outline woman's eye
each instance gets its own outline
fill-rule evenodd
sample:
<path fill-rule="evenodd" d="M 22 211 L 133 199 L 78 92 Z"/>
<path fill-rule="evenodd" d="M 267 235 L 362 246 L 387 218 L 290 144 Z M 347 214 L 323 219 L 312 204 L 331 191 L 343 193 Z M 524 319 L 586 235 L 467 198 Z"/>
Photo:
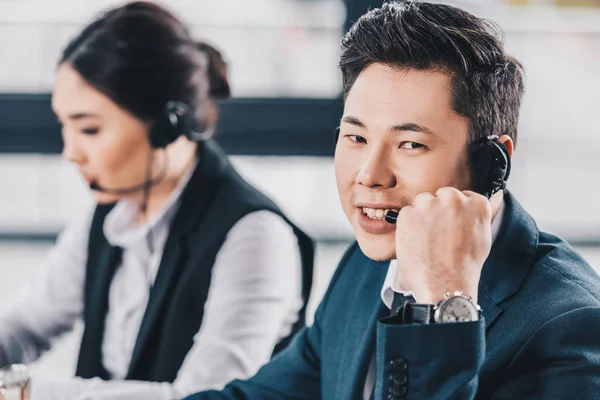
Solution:
<path fill-rule="evenodd" d="M 84 128 L 86 129 L 82 129 L 81 132 L 88 135 L 92 135 L 97 133 L 99 129 L 97 128 Z"/>
<path fill-rule="evenodd" d="M 425 146 L 417 142 L 405 141 L 400 144 L 400 148 L 407 149 L 412 149 L 410 150 L 416 149 L 425 148 Z"/>
<path fill-rule="evenodd" d="M 352 141 L 358 143 L 366 143 L 366 139 L 364 137 L 357 135 L 348 135 L 347 137 Z"/>

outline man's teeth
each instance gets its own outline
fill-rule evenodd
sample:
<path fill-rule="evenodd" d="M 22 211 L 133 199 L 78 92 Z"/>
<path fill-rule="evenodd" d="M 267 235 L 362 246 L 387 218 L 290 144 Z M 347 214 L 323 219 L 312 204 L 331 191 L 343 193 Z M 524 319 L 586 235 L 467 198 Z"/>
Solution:
<path fill-rule="evenodd" d="M 385 219 L 385 215 L 390 211 L 398 212 L 398 210 L 396 209 L 377 209 L 362 207 L 363 214 L 372 219 L 377 219 L 381 220 Z"/>

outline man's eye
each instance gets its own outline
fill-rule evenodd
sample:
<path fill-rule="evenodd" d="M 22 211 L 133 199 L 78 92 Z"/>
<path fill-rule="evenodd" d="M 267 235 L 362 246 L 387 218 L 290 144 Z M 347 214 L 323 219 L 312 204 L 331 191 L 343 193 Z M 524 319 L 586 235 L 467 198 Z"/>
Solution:
<path fill-rule="evenodd" d="M 348 135 L 347 137 L 352 141 L 358 143 L 365 143 L 367 142 L 365 138 L 361 136 L 357 135 Z"/>
<path fill-rule="evenodd" d="M 418 149 L 425 148 L 425 146 L 417 142 L 405 141 L 400 144 L 400 148 L 407 149 Z"/>

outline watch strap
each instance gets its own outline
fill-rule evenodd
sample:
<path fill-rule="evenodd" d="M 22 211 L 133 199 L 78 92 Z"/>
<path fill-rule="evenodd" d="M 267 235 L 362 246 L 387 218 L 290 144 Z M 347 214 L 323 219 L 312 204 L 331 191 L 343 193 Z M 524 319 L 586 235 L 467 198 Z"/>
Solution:
<path fill-rule="evenodd" d="M 407 303 L 403 310 L 403 319 L 404 323 L 411 324 L 430 324 L 434 322 L 433 315 L 434 317 L 434 305 L 430 304 Z"/>
<path fill-rule="evenodd" d="M 402 315 L 404 308 L 406 304 L 415 302 L 414 298 L 403 295 L 402 293 L 394 292 L 393 301 L 391 307 L 391 316 Z"/>

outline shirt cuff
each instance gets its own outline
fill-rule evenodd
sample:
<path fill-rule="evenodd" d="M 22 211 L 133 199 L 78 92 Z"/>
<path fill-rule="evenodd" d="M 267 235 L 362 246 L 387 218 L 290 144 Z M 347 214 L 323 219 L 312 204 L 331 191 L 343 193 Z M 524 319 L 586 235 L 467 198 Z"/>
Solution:
<path fill-rule="evenodd" d="M 414 294 L 412 290 L 405 290 L 397 288 L 392 285 L 390 289 L 394 292 L 402 295 L 409 298 L 415 298 Z"/>

